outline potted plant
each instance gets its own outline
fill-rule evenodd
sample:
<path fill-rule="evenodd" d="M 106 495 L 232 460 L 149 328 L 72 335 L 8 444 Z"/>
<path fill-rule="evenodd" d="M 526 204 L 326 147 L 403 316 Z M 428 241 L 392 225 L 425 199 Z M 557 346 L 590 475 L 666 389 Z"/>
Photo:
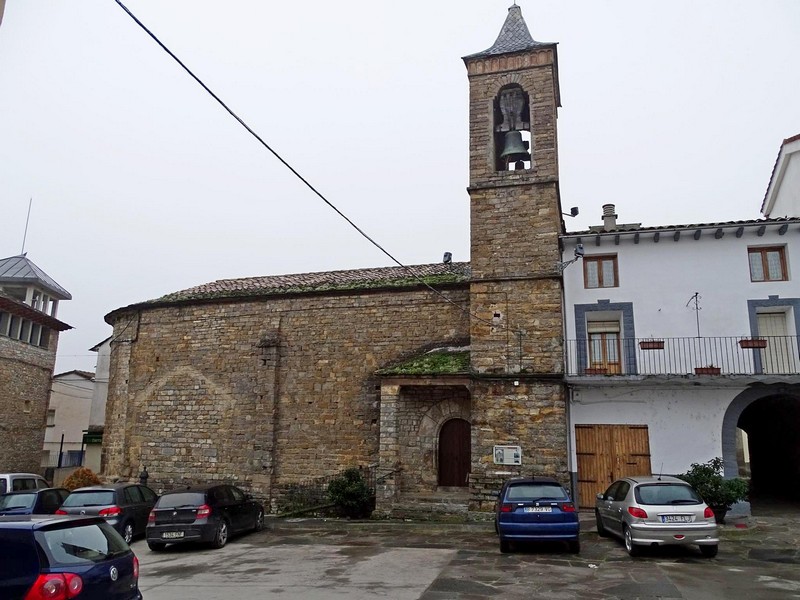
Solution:
<path fill-rule="evenodd" d="M 741 348 L 746 349 L 759 349 L 767 347 L 767 340 L 762 338 L 744 338 L 738 342 Z"/>
<path fill-rule="evenodd" d="M 689 470 L 685 473 L 678 476 L 692 486 L 700 495 L 713 512 L 717 523 L 724 523 L 725 515 L 735 503 L 746 499 L 749 491 L 749 483 L 744 478 L 734 478 L 726 479 L 723 474 L 723 468 L 724 464 L 722 458 L 716 457 L 705 463 L 692 463 Z"/>
<path fill-rule="evenodd" d="M 721 368 L 711 365 L 701 367 L 696 367 L 694 370 L 696 375 L 719 375 L 721 372 Z"/>

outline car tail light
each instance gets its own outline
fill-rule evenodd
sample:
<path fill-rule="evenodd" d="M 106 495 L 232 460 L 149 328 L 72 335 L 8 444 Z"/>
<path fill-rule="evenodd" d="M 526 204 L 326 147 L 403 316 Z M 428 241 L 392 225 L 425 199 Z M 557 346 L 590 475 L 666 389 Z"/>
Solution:
<path fill-rule="evenodd" d="M 514 509 L 512 504 L 503 503 L 500 508 L 500 512 L 504 513 L 508 513 L 513 512 Z"/>
<path fill-rule="evenodd" d="M 715 514 L 714 516 L 713 510 L 709 507 L 706 507 L 704 511 L 704 518 L 708 519 L 709 518 L 714 518 Z"/>
<path fill-rule="evenodd" d="M 642 509 L 638 507 L 628 507 L 628 511 L 630 515 L 636 518 L 646 519 L 648 516 L 646 512 Z"/>
<path fill-rule="evenodd" d="M 199 506 L 197 510 L 196 517 L 199 518 L 205 518 L 211 515 L 211 507 L 205 504 Z"/>
<path fill-rule="evenodd" d="M 562 504 L 561 509 L 564 512 L 575 512 L 575 507 L 573 503 L 566 503 Z"/>
<path fill-rule="evenodd" d="M 120 515 L 122 513 L 122 509 L 118 506 L 110 506 L 112 507 L 105 508 L 99 511 L 99 516 L 108 517 L 112 517 Z"/>
<path fill-rule="evenodd" d="M 65 573 L 61 574 L 41 574 L 34 583 L 25 597 L 25 600 L 66 600 L 77 597 L 83 589 L 83 581 L 79 575 L 70 573 Z"/>
<path fill-rule="evenodd" d="M 60 515 L 66 515 L 69 514 L 65 511 L 61 509 L 57 509 L 55 512 L 55 514 Z"/>
<path fill-rule="evenodd" d="M 156 515 L 154 510 L 151 510 L 148 516 L 148 523 L 153 524 L 155 524 L 156 520 Z"/>
<path fill-rule="evenodd" d="M 138 559 L 134 554 L 133 561 L 133 574 L 134 580 L 138 580 L 139 574 L 139 563 Z"/>

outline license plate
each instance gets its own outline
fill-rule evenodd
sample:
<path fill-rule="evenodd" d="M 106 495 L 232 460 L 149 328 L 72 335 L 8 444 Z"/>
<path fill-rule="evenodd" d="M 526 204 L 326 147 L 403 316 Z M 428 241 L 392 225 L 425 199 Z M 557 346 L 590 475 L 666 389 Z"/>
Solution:
<path fill-rule="evenodd" d="M 661 515 L 661 519 L 662 523 L 691 523 L 693 520 L 692 516 L 688 515 Z"/>
<path fill-rule="evenodd" d="M 183 538 L 184 536 L 184 532 L 180 531 L 176 531 L 174 532 L 163 532 L 162 535 L 162 539 L 172 539 Z"/>
<path fill-rule="evenodd" d="M 548 506 L 536 506 L 532 507 L 524 507 L 524 512 L 541 513 L 547 513 L 552 512 L 552 507 Z"/>

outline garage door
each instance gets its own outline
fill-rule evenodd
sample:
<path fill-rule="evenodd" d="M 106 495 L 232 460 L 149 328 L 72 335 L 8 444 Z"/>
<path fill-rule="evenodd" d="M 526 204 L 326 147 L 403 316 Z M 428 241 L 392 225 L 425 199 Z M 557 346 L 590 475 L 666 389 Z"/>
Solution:
<path fill-rule="evenodd" d="M 596 494 L 605 490 L 611 482 L 621 477 L 636 475 L 651 475 L 648 426 L 644 425 L 575 425 L 579 504 L 581 508 L 593 508 Z"/>

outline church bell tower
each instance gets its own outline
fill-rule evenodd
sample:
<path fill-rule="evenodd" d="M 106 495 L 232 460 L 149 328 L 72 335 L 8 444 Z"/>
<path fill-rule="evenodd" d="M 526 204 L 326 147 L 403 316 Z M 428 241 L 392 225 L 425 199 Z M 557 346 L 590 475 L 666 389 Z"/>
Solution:
<path fill-rule="evenodd" d="M 563 327 L 559 235 L 563 228 L 560 208 L 556 118 L 560 104 L 556 44 L 534 41 L 518 7 L 514 3 L 494 44 L 487 50 L 464 57 L 469 83 L 471 257 L 470 312 L 470 348 L 471 352 L 473 461 L 470 477 L 474 500 L 485 509 L 494 498 L 481 490 L 498 489 L 500 481 L 511 475 L 549 475 L 568 483 L 566 397 L 563 379 Z"/>

